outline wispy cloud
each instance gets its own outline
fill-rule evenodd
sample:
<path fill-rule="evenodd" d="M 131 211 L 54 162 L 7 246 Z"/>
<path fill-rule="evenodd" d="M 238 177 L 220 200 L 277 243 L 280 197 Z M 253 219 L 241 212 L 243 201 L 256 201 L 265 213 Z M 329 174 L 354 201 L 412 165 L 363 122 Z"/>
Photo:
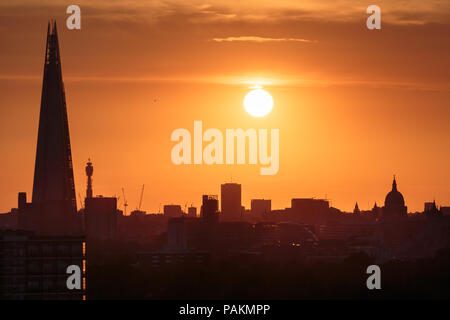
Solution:
<path fill-rule="evenodd" d="M 268 37 L 250 36 L 240 36 L 238 37 L 214 38 L 212 40 L 216 42 L 233 42 L 237 41 L 238 42 L 256 42 L 260 43 L 267 42 L 296 42 L 313 43 L 318 42 L 315 40 L 311 40 L 299 38 L 272 38 Z"/>
<path fill-rule="evenodd" d="M 411 81 L 399 79 L 395 80 L 372 79 L 368 80 L 363 78 L 345 78 L 347 79 L 329 77 L 323 78 L 317 76 L 311 75 L 300 76 L 291 74 L 267 74 L 267 76 L 260 76 L 240 74 L 216 75 L 212 74 L 208 75 L 201 74 L 197 75 L 175 75 L 163 77 L 147 76 L 124 76 L 70 75 L 66 75 L 64 79 L 66 83 L 157 83 L 215 84 L 260 87 L 271 87 L 271 86 L 288 88 L 305 87 L 355 87 L 378 88 L 387 88 L 405 90 L 440 91 L 450 91 L 450 81 L 425 83 L 416 81 Z M 39 74 L 0 74 L 0 81 L 29 81 L 40 82 L 43 76 Z"/>

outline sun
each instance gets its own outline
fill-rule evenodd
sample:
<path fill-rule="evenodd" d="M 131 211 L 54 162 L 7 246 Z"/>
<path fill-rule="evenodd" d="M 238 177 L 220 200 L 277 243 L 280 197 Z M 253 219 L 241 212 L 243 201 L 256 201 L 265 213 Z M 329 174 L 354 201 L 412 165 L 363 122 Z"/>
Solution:
<path fill-rule="evenodd" d="M 244 107 L 247 112 L 251 115 L 255 117 L 262 117 L 270 113 L 273 107 L 273 100 L 271 95 L 266 91 L 262 89 L 258 88 L 251 91 L 245 96 L 244 101 Z"/>

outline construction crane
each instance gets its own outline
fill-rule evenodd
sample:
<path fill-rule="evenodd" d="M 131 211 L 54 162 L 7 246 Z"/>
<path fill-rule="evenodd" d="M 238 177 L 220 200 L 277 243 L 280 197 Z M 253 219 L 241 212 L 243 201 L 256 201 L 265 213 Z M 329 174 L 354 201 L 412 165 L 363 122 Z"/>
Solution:
<path fill-rule="evenodd" d="M 124 214 L 126 217 L 126 213 L 128 204 L 126 200 L 124 188 L 122 187 L 123 198 Z"/>
<path fill-rule="evenodd" d="M 143 196 L 144 190 L 145 185 L 143 183 L 140 197 L 139 205 L 140 206 L 136 209 L 140 211 L 142 203 Z"/>

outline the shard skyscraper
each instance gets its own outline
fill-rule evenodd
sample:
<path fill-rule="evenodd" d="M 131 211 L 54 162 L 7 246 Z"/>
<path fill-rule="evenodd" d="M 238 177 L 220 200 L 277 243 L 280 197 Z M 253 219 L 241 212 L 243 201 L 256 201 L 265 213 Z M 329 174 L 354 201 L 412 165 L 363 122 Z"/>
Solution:
<path fill-rule="evenodd" d="M 61 63 L 56 23 L 48 24 L 40 113 L 33 188 L 32 201 L 30 208 L 23 219 L 27 229 L 43 235 L 74 235 L 79 233 L 80 225 L 77 213 L 71 150 L 64 86 L 62 78 Z"/>

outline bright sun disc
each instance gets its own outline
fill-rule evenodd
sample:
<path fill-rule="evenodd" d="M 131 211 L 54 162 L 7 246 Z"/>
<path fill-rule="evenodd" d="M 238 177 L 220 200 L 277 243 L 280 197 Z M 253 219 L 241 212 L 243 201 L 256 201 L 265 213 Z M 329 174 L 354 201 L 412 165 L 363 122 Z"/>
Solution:
<path fill-rule="evenodd" d="M 256 89 L 251 91 L 245 96 L 244 101 L 244 107 L 247 112 L 251 115 L 255 117 L 261 117 L 267 115 L 272 110 L 273 106 L 273 100 L 271 95 L 266 91 L 262 89 Z"/>

